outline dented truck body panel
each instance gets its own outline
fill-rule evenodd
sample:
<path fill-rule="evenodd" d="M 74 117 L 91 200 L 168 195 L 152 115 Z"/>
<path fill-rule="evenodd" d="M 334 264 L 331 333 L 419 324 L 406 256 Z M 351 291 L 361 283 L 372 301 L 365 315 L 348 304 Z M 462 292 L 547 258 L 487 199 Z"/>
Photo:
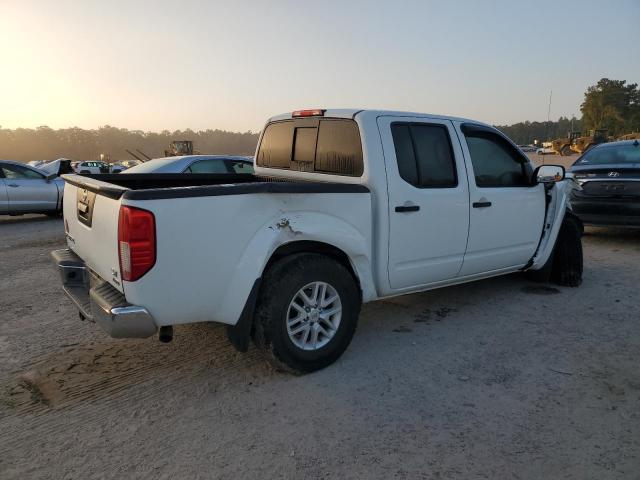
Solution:
<path fill-rule="evenodd" d="M 157 261 L 153 268 L 140 281 L 123 283 L 127 302 L 147 308 L 159 326 L 208 321 L 232 325 L 237 322 L 254 283 L 261 275 L 273 252 L 282 245 L 297 241 L 314 241 L 330 244 L 346 253 L 365 288 L 363 296 L 372 300 L 375 296 L 371 274 L 371 198 L 369 193 L 327 194 L 262 194 L 141 201 L 125 201 L 126 205 L 147 209 L 154 214 L 158 231 L 171 232 L 159 236 L 157 244 Z M 340 216 L 331 213 L 340 211 Z"/>

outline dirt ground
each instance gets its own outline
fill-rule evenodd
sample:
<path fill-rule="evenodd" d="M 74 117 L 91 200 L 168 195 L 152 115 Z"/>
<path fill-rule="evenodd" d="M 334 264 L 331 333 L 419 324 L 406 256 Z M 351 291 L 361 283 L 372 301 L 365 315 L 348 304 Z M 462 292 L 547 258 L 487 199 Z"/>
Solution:
<path fill-rule="evenodd" d="M 585 284 L 576 289 L 537 284 L 515 275 L 365 305 L 353 343 L 337 364 L 311 375 L 297 377 L 272 371 L 255 350 L 240 355 L 228 344 L 221 326 L 197 325 L 177 328 L 174 342 L 162 345 L 154 338 L 137 341 L 113 340 L 91 323 L 80 321 L 73 306 L 62 294 L 57 275 L 49 261 L 49 251 L 64 245 L 61 221 L 34 216 L 0 219 L 0 479 L 108 478 L 199 479 L 276 478 L 539 479 L 637 479 L 640 466 L 640 231 L 588 229 L 585 239 Z"/>

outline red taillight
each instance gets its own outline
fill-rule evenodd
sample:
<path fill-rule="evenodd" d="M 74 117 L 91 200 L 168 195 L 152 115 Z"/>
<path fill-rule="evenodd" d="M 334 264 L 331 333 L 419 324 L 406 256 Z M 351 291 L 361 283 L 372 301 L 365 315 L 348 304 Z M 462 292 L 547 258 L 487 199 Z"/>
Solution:
<path fill-rule="evenodd" d="M 292 113 L 292 117 L 302 117 L 319 116 L 323 116 L 326 110 L 322 109 L 310 109 L 308 110 L 301 110 L 295 111 Z"/>
<path fill-rule="evenodd" d="M 148 272 L 155 265 L 156 252 L 155 219 L 151 212 L 133 207 L 121 206 L 119 214 L 118 229 L 118 246 L 121 276 L 124 281 L 136 281 Z"/>

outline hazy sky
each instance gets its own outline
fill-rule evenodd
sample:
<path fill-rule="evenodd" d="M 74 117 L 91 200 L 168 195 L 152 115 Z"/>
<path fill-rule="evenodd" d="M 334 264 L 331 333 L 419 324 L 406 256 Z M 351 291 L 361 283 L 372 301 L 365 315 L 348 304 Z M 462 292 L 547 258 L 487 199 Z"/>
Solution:
<path fill-rule="evenodd" d="M 94 128 L 105 124 L 143 130 L 220 128 L 234 131 L 259 130 L 268 116 L 300 108 L 323 107 L 382 108 L 459 115 L 497 124 L 546 119 L 549 91 L 553 90 L 551 117 L 578 115 L 584 89 L 602 77 L 640 82 L 640 0 L 616 1 L 386 1 L 230 1 L 0 0 L 0 125 L 11 128 L 40 126 Z"/>

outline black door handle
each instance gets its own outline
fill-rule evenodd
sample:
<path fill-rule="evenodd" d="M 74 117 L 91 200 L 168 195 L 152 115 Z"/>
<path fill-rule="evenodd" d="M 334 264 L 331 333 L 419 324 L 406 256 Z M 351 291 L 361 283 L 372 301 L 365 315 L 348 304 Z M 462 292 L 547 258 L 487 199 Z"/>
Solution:
<path fill-rule="evenodd" d="M 492 203 L 488 201 L 483 201 L 485 202 L 475 202 L 472 204 L 473 208 L 482 208 L 489 207 L 493 204 Z"/>
<path fill-rule="evenodd" d="M 417 205 L 405 205 L 401 206 L 396 206 L 395 208 L 395 212 L 410 212 L 419 211 L 420 207 Z"/>

